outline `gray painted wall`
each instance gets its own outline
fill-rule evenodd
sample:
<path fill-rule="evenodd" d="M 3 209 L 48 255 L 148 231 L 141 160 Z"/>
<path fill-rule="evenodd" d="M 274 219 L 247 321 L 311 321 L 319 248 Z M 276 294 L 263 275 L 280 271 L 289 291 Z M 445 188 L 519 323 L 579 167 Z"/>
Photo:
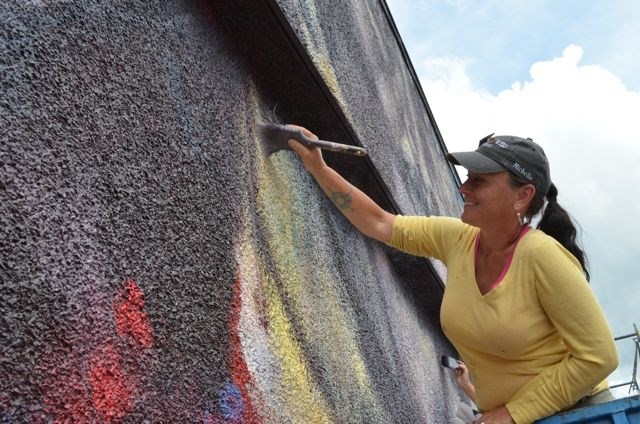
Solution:
<path fill-rule="evenodd" d="M 327 139 L 365 146 L 371 154 L 367 159 L 328 154 L 326 159 L 387 209 L 405 213 L 458 214 L 459 205 L 454 179 L 380 2 L 269 2 L 241 0 L 230 2 L 7 1 L 0 4 L 0 72 L 3 95 L 0 102 L 0 252 L 2 354 L 0 364 L 0 422 L 20 422 L 439 422 L 450 421 L 459 395 L 449 375 L 439 367 L 439 355 L 454 353 L 439 329 L 438 316 L 441 288 L 429 262 L 399 254 L 358 234 L 329 202 L 290 151 L 264 156 L 255 129 L 256 120 L 301 123 Z"/>

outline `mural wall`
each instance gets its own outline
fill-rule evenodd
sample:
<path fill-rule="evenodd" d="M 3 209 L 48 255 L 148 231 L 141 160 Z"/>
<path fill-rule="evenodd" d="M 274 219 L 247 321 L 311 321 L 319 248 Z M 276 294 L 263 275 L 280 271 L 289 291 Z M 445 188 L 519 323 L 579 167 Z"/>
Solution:
<path fill-rule="evenodd" d="M 0 259 L 1 297 L 0 422 L 201 422 L 206 423 L 451 422 L 460 395 L 448 373 L 439 367 L 439 355 L 454 353 L 439 329 L 438 312 L 442 291 L 433 263 L 403 255 L 360 235 L 337 211 L 289 150 L 265 156 L 255 126 L 258 121 L 301 123 L 327 139 L 364 146 L 371 153 L 366 159 L 327 153 L 327 161 L 388 209 L 399 213 L 458 214 L 460 202 L 434 126 L 401 52 L 383 3 L 340 1 L 73 1 L 61 2 L 9 0 L 0 4 L 0 84 Z"/>

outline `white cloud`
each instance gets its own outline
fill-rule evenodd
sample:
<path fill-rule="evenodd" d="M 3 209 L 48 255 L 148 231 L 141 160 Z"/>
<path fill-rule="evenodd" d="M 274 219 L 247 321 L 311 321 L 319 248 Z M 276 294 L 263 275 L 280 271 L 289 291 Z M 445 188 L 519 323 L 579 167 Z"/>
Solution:
<path fill-rule="evenodd" d="M 418 63 L 417 68 L 424 90 L 449 151 L 472 150 L 480 138 L 492 132 L 532 137 L 545 148 L 552 167 L 552 177 L 560 192 L 559 200 L 580 223 L 584 231 L 583 241 L 591 262 L 592 285 L 601 302 L 616 335 L 632 332 L 632 323 L 640 324 L 640 290 L 634 265 L 640 253 L 636 217 L 640 216 L 640 191 L 637 186 L 640 179 L 640 132 L 637 122 L 640 116 L 640 92 L 628 90 L 617 76 L 601 66 L 580 64 L 583 53 L 581 46 L 568 45 L 559 57 L 531 64 L 529 81 L 515 81 L 510 88 L 494 95 L 476 86 L 465 72 L 471 61 L 465 59 L 441 58 Z M 629 380 L 630 357 L 623 357 L 622 371 L 613 380 Z M 633 353 L 625 346 L 622 353 L 626 356 Z"/>

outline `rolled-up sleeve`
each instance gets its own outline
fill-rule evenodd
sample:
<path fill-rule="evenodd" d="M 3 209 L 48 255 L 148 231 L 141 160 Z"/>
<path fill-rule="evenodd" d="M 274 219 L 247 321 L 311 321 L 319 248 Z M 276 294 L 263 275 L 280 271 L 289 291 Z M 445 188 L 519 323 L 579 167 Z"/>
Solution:
<path fill-rule="evenodd" d="M 405 252 L 418 256 L 433 257 L 442 261 L 446 264 L 446 257 L 451 248 L 459 239 L 464 230 L 469 227 L 457 218 L 443 217 L 407 216 L 397 215 L 394 220 L 391 240 L 387 244 Z"/>

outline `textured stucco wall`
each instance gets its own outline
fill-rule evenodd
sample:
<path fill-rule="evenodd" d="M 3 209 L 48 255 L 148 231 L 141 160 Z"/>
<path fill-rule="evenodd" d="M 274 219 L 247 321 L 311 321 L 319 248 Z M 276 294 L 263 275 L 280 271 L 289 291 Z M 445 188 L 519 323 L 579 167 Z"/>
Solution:
<path fill-rule="evenodd" d="M 389 209 L 389 199 L 376 178 L 381 177 L 404 212 L 456 213 L 455 188 L 427 120 L 378 5 L 372 1 L 363 9 L 352 9 L 351 2 L 281 4 L 294 31 L 307 31 L 299 36 L 308 53 L 327 86 L 318 85 L 267 1 L 199 2 L 11 1 L 0 4 L 0 84 L 0 251 L 1 305 L 0 422 L 447 422 L 459 397 L 449 377 L 439 366 L 439 354 L 452 353 L 437 324 L 441 291 L 425 261 L 406 257 L 359 235 L 326 199 L 292 153 L 284 151 L 265 159 L 255 132 L 256 119 L 303 123 L 328 139 L 353 142 L 353 132 L 371 153 L 371 161 L 328 155 L 328 160 Z M 339 114 L 326 96 L 327 89 L 339 100 Z M 373 28 L 360 28 L 374 15 Z"/>
<path fill-rule="evenodd" d="M 442 160 L 443 152 L 414 82 L 400 51 L 384 9 L 379 1 L 287 0 L 277 0 L 324 80 L 335 96 L 362 143 L 368 148 L 373 161 L 404 214 L 458 214 L 461 210 L 460 197 L 453 188 L 454 182 L 450 166 Z"/>

